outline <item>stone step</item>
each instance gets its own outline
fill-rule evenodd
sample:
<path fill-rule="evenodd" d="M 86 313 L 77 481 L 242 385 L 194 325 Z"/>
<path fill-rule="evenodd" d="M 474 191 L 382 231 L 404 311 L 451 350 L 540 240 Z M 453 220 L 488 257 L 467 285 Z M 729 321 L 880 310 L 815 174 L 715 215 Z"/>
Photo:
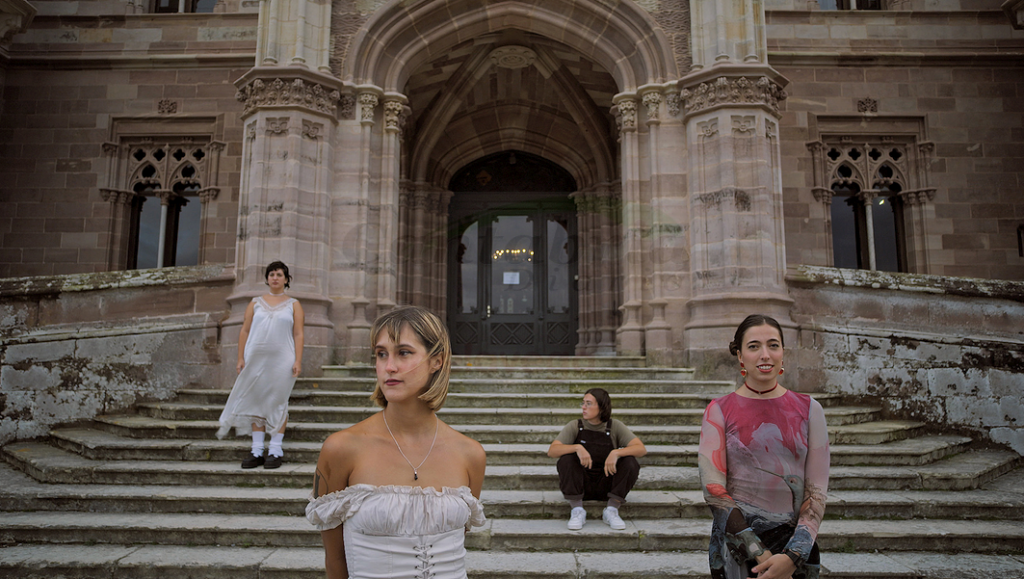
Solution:
<path fill-rule="evenodd" d="M 66 544 L 77 543 L 131 545 L 136 544 L 283 547 L 317 547 L 321 545 L 320 533 L 302 517 L 264 514 L 248 515 L 153 513 L 141 518 L 137 513 L 37 512 L 6 512 L 1 536 L 6 543 Z M 699 550 L 706 548 L 711 526 L 710 519 L 626 519 L 626 530 L 616 532 L 599 520 L 590 519 L 580 532 L 567 531 L 565 520 L 537 520 L 489 518 L 485 525 L 471 530 L 466 537 L 467 549 L 485 551 L 573 551 L 577 550 L 649 552 L 654 551 Z M 887 550 L 996 553 L 1019 550 L 1024 541 L 1024 526 L 1017 521 L 959 520 L 914 520 L 832 520 L 822 523 L 817 539 L 822 552 L 851 549 L 859 551 Z"/>
<path fill-rule="evenodd" d="M 71 484 L 52 485 L 39 482 L 0 463 L 0 476 L 6 483 L 0 490 L 0 509 L 6 511 L 38 511 L 130 513 L 187 513 L 282 514 L 303 516 L 310 488 L 215 486 L 126 485 Z M 964 491 L 830 491 L 826 514 L 826 520 L 845 518 L 870 519 L 955 519 L 1024 520 L 1024 486 L 1012 491 L 991 483 L 983 489 Z M 488 516 L 497 518 L 566 519 L 570 509 L 558 490 L 521 491 L 485 489 L 480 496 Z M 633 490 L 619 512 L 628 519 L 706 518 L 710 515 L 700 490 Z M 602 503 L 588 501 L 585 505 L 591 518 L 600 519 Z M 1006 475 L 1007 483 L 1024 479 L 1024 468 Z"/>
<path fill-rule="evenodd" d="M 452 360 L 452 368 L 464 368 L 477 366 L 488 367 L 532 367 L 536 366 L 548 368 L 643 368 L 647 366 L 645 357 L 639 356 L 513 356 L 491 355 L 453 355 Z M 692 369 L 683 368 L 682 371 L 692 371 Z"/>
<path fill-rule="evenodd" d="M 579 409 L 582 395 L 572 393 L 525 393 L 513 392 L 507 393 L 476 392 L 472 393 L 448 393 L 445 404 L 446 408 L 556 408 Z M 616 394 L 614 401 L 614 411 L 633 408 L 644 409 L 705 409 L 709 402 L 720 395 L 716 393 L 691 394 L 667 393 L 655 393 L 635 394 Z M 293 390 L 289 402 L 290 406 L 359 407 L 375 408 L 374 403 L 370 399 L 370 389 L 363 391 L 331 391 L 319 389 Z M 196 405 L 212 405 L 223 407 L 230 393 L 229 389 L 208 390 L 198 389 L 183 389 L 172 402 Z M 825 407 L 837 406 L 841 396 L 833 394 L 815 394 L 814 398 Z"/>
<path fill-rule="evenodd" d="M 483 424 L 548 425 L 563 426 L 571 420 L 579 418 L 580 412 L 578 408 L 515 408 L 481 407 L 463 408 L 446 406 L 436 413 L 444 421 L 454 424 L 477 425 Z M 703 416 L 704 408 L 616 408 L 612 416 L 629 425 L 700 425 Z M 138 413 L 151 417 L 169 420 L 217 420 L 223 409 L 221 405 L 193 404 L 178 402 L 150 402 L 137 404 Z M 366 419 L 380 410 L 376 407 L 310 406 L 289 405 L 288 411 L 289 419 L 304 422 L 356 422 Z M 881 419 L 881 408 L 842 406 L 826 408 L 825 414 L 828 424 L 834 426 L 856 424 Z"/>
<path fill-rule="evenodd" d="M 135 439 L 92 428 L 63 428 L 51 432 L 51 440 L 57 446 L 93 460 L 153 460 L 226 461 L 239 460 L 250 447 L 248 438 L 235 438 L 224 440 L 158 439 Z M 971 438 L 945 435 L 928 435 L 912 439 L 877 445 L 836 445 L 831 448 L 832 465 L 886 465 L 909 466 L 925 464 L 965 451 L 971 443 Z M 554 461 L 545 454 L 550 443 L 534 444 L 496 444 L 488 443 L 484 445 L 489 465 L 509 465 L 550 464 Z M 698 445 L 665 445 L 647 444 L 648 454 L 641 459 L 642 464 L 654 466 L 696 466 Z M 321 443 L 288 440 L 287 444 L 288 460 L 293 463 L 315 463 L 319 455 Z"/>
<path fill-rule="evenodd" d="M 4 446 L 3 458 L 39 481 L 49 483 L 182 485 L 308 487 L 315 467 L 314 463 L 295 463 L 288 460 L 277 470 L 240 470 L 239 462 L 134 460 L 95 461 L 40 442 L 20 442 Z M 913 489 L 946 490 L 976 488 L 1014 469 L 1022 459 L 1015 452 L 1001 450 L 981 450 L 963 453 L 931 464 L 914 467 L 887 466 L 883 467 L 845 466 L 831 468 L 829 489 Z M 558 488 L 556 468 L 550 463 L 545 465 L 507 466 L 491 465 L 487 467 L 484 488 L 498 490 L 548 490 Z M 694 490 L 700 488 L 696 466 L 649 466 L 641 469 L 636 490 Z"/>
<path fill-rule="evenodd" d="M 212 420 L 191 420 L 185 421 L 158 419 L 146 416 L 133 414 L 100 416 L 93 420 L 94 427 L 131 438 L 196 439 L 214 439 L 219 424 Z M 877 421 L 865 425 L 857 424 L 828 427 L 830 439 L 833 443 L 871 445 L 910 439 L 921 434 L 926 424 L 912 421 Z M 560 432 L 563 424 L 527 425 L 449 424 L 455 429 L 484 444 L 526 443 L 549 444 Z M 648 444 L 695 444 L 699 441 L 700 425 L 674 426 L 659 426 L 631 425 L 630 430 Z M 353 423 L 309 423 L 289 421 L 287 433 L 288 441 L 312 441 L 321 442 L 334 432 L 350 427 Z"/>
<path fill-rule="evenodd" d="M 486 366 L 482 365 L 464 366 L 452 366 L 452 379 L 460 379 L 545 380 L 549 379 L 562 380 L 572 379 L 579 380 L 617 380 L 636 381 L 659 380 L 692 380 L 695 373 L 694 369 L 682 368 L 590 367 L 574 366 L 548 366 L 528 365 L 512 367 L 497 365 Z M 322 366 L 323 377 L 336 378 L 340 377 L 359 378 L 375 377 L 376 372 L 373 366 Z"/>
<path fill-rule="evenodd" d="M 639 380 L 624 378 L 603 379 L 569 378 L 561 376 L 526 379 L 508 378 L 500 375 L 486 378 L 452 378 L 449 385 L 449 393 L 533 393 L 538 394 L 557 393 L 582 395 L 591 388 L 603 388 L 614 396 L 636 393 L 682 393 L 724 395 L 736 389 L 736 383 L 728 381 L 706 381 L 644 378 Z M 369 394 L 374 388 L 376 378 L 371 375 L 364 377 L 298 377 L 295 388 L 325 391 L 360 391 Z"/>
<path fill-rule="evenodd" d="M 101 577 L 115 579 L 163 579 L 187 576 L 209 579 L 324 579 L 323 548 L 166 546 L 162 545 L 121 546 L 100 544 L 86 547 L 81 545 L 19 545 L 0 548 L 0 574 L 9 579 L 65 579 L 69 577 Z M 521 552 L 469 551 L 466 558 L 467 573 L 473 579 L 709 579 L 706 550 L 695 551 L 634 553 L 630 552 L 535 552 L 525 558 Z M 1024 578 L 1024 557 L 973 553 L 952 553 L 892 552 L 855 554 L 822 552 L 822 576 L 846 579 L 974 579 L 981 577 Z"/>

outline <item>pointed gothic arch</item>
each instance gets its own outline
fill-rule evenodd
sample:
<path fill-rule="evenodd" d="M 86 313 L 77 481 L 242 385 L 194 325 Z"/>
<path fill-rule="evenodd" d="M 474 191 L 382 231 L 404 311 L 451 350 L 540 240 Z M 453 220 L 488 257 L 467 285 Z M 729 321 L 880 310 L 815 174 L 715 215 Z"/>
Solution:
<path fill-rule="evenodd" d="M 348 54 L 361 56 L 346 60 L 341 77 L 358 85 L 371 84 L 388 91 L 400 91 L 412 70 L 468 39 L 477 38 L 509 29 L 531 32 L 557 40 L 578 51 L 593 58 L 609 72 L 622 92 L 632 92 L 644 85 L 677 80 L 679 74 L 666 37 L 651 17 L 633 2 L 620 2 L 612 6 L 592 0 L 574 2 L 566 0 L 512 0 L 484 5 L 473 0 L 423 0 L 411 3 L 406 0 L 392 0 L 389 4 L 376 12 L 353 39 Z"/>

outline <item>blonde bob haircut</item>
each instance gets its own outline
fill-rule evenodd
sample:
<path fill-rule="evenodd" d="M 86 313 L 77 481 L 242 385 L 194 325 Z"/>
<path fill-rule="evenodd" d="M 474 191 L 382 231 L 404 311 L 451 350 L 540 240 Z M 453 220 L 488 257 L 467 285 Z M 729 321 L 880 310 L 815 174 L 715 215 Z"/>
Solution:
<path fill-rule="evenodd" d="M 373 326 L 371 333 L 371 349 L 375 349 L 381 332 L 386 332 L 392 342 L 398 343 L 402 327 L 409 327 L 425 347 L 429 359 L 440 355 L 442 364 L 440 368 L 432 374 L 425 390 L 418 398 L 426 403 L 434 411 L 439 410 L 445 402 L 448 393 L 452 356 L 452 352 L 447 328 L 436 315 L 423 308 L 412 306 L 404 306 L 392 310 L 378 317 Z M 385 408 L 388 403 L 378 381 L 370 398 L 380 407 Z"/>

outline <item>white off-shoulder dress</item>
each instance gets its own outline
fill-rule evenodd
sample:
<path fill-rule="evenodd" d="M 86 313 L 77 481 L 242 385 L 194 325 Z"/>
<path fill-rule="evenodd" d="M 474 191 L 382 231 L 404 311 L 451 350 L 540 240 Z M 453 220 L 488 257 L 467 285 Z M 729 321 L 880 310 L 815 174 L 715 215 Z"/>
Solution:
<path fill-rule="evenodd" d="M 381 486 L 358 484 L 342 490 L 311 499 L 306 508 L 307 519 L 322 532 L 343 525 L 345 552 L 350 579 L 465 579 L 465 533 L 473 526 L 483 526 L 486 521 L 482 505 L 467 487 L 435 489 L 406 486 Z"/>

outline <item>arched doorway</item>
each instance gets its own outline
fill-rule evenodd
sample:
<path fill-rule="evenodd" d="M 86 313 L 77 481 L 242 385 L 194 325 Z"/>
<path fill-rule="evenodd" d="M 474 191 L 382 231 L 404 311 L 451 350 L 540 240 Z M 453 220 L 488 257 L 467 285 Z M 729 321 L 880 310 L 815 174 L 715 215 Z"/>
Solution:
<path fill-rule="evenodd" d="M 576 207 L 568 195 L 576 190 L 576 183 L 567 171 L 543 158 L 520 151 L 505 151 L 477 160 L 456 173 L 448 186 L 453 195 L 450 205 L 448 252 L 448 320 L 454 354 L 524 355 L 573 355 L 577 341 L 577 262 Z"/>

